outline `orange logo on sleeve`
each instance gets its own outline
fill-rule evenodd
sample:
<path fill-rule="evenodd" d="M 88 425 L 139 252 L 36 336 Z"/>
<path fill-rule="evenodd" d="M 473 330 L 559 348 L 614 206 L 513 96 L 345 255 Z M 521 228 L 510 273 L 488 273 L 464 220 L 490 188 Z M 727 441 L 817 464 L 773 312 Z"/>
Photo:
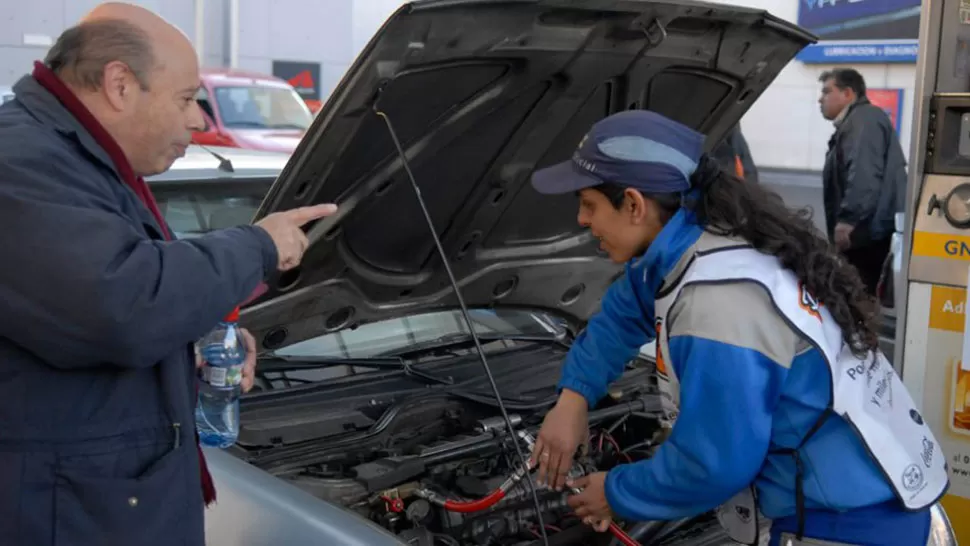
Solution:
<path fill-rule="evenodd" d="M 668 376 L 661 346 L 661 340 L 662 320 L 658 319 L 656 322 L 656 332 L 655 353 L 656 369 L 658 373 L 664 377 Z"/>
<path fill-rule="evenodd" d="M 821 321 L 821 316 L 819 310 L 821 307 L 821 303 L 811 295 L 803 283 L 799 282 L 798 286 L 799 288 L 799 306 L 808 313 L 820 321 Z"/>

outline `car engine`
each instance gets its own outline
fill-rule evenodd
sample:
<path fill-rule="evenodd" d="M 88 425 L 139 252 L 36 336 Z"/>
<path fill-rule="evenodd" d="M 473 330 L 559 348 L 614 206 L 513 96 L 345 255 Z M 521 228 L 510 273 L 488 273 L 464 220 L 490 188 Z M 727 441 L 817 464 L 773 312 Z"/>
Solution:
<path fill-rule="evenodd" d="M 440 544 L 509 545 L 530 544 L 540 537 L 532 496 L 524 479 L 516 481 L 504 496 L 492 504 L 489 498 L 519 467 L 504 420 L 496 415 L 473 420 L 467 428 L 454 421 L 455 433 L 428 444 L 416 442 L 406 449 L 401 443 L 384 456 L 373 457 L 354 465 L 316 464 L 289 478 L 297 485 L 321 497 L 356 511 L 400 536 L 406 543 L 423 546 Z M 591 413 L 589 447 L 576 462 L 585 471 L 597 469 L 607 470 L 616 464 L 648 457 L 661 432 L 656 420 L 647 410 L 652 400 L 638 399 Z M 566 494 L 539 487 L 539 497 L 548 536 L 566 532 L 570 527 L 579 526 L 585 537 L 587 527 L 580 524 L 565 502 Z M 511 413 L 510 417 L 520 438 L 534 434 L 521 413 Z M 416 440 L 423 432 L 416 428 L 412 433 Z M 527 421 L 535 421 L 537 416 L 529 416 Z M 450 417 L 461 420 L 453 412 Z"/>
<path fill-rule="evenodd" d="M 347 508 L 395 533 L 403 542 L 417 546 L 456 545 L 542 545 L 533 499 L 526 479 L 514 479 L 520 467 L 505 422 L 493 404 L 485 404 L 441 393 L 407 397 L 384 409 L 376 423 L 363 433 L 355 432 L 333 440 L 257 457 L 252 462 L 318 497 Z M 630 370 L 602 403 L 589 412 L 588 443 L 574 462 L 573 472 L 584 474 L 651 457 L 667 431 L 661 418 L 660 398 L 653 384 L 651 369 Z M 574 515 L 566 503 L 567 493 L 536 486 L 543 520 L 550 545 L 610 544 L 611 534 L 594 532 Z M 642 524 L 624 527 L 644 544 L 717 544 L 725 541 L 712 515 L 689 521 Z M 539 401 L 531 409 L 520 404 L 509 404 L 510 419 L 527 457 L 531 450 L 531 441 L 555 398 Z M 504 481 L 508 487 L 503 495 L 496 495 Z"/>

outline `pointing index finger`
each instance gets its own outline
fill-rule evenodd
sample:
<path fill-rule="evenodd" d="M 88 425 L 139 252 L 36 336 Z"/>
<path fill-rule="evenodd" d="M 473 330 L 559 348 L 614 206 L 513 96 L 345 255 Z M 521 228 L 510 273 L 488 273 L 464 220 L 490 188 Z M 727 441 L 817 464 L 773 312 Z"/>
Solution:
<path fill-rule="evenodd" d="M 287 212 L 288 218 L 300 227 L 311 221 L 331 215 L 337 212 L 337 205 L 328 203 L 294 209 Z"/>

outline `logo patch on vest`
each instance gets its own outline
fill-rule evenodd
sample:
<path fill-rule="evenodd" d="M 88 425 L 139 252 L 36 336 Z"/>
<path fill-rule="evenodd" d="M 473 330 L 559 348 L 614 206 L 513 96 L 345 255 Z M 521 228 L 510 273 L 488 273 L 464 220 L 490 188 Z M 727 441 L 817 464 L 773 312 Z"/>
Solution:
<path fill-rule="evenodd" d="M 876 381 L 874 390 L 872 390 L 871 403 L 876 406 L 886 411 L 893 409 L 893 402 L 892 381 L 894 377 L 894 371 L 890 368 L 884 370 L 880 378 Z M 878 367 L 874 366 L 867 375 L 867 382 L 871 382 L 871 376 L 876 372 Z"/>
<path fill-rule="evenodd" d="M 798 285 L 800 302 L 799 303 L 800 307 L 821 322 L 821 316 L 819 310 L 821 305 L 817 299 L 809 293 L 809 292 L 802 282 L 799 282 Z"/>
<path fill-rule="evenodd" d="M 910 464 L 904 471 L 902 475 L 902 484 L 907 490 L 913 492 L 919 490 L 924 484 L 924 474 L 917 464 Z"/>

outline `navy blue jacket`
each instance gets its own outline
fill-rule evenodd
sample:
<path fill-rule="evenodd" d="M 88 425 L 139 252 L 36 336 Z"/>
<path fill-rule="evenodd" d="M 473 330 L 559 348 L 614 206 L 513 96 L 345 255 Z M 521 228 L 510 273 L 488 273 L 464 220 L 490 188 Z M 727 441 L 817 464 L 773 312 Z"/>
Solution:
<path fill-rule="evenodd" d="M 0 544 L 17 546 L 204 545 L 202 493 L 194 433 L 195 377 L 191 344 L 252 292 L 276 266 L 277 256 L 272 241 L 263 229 L 245 225 L 186 241 L 163 241 L 161 226 L 129 187 L 122 182 L 108 154 L 60 102 L 29 75 L 15 85 L 16 99 L 0 107 L 0 300 L 4 305 L 0 327 Z"/>

